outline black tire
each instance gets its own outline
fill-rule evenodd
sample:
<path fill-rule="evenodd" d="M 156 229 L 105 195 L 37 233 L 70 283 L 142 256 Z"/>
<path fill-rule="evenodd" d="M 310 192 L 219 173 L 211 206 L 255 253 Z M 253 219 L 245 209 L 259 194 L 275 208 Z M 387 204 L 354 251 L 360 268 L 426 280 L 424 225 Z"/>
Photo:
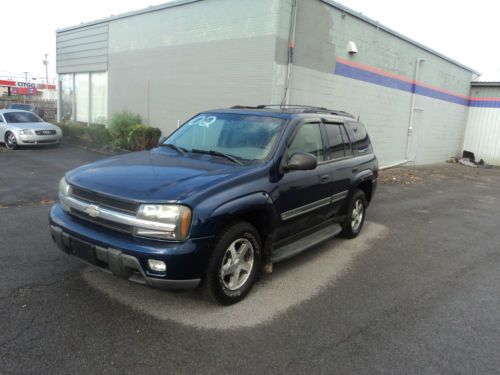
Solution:
<path fill-rule="evenodd" d="M 261 240 L 258 232 L 254 226 L 247 222 L 236 222 L 224 229 L 217 239 L 215 245 L 214 250 L 209 260 L 205 276 L 203 280 L 205 291 L 210 299 L 220 304 L 229 305 L 239 302 L 249 293 L 257 277 L 261 267 Z M 250 270 L 246 271 L 242 268 L 247 268 L 250 263 L 250 253 L 252 258 Z M 236 258 L 232 260 L 232 254 L 237 254 Z M 223 276 L 224 271 L 229 273 Z M 246 249 L 245 253 L 241 254 L 244 249 Z M 239 258 L 240 253 L 244 258 Z"/>
<path fill-rule="evenodd" d="M 342 237 L 351 239 L 357 237 L 361 231 L 365 220 L 367 203 L 366 197 L 363 191 L 358 189 L 353 195 L 350 201 L 347 209 L 346 218 L 342 226 L 342 231 L 341 233 Z M 361 218 L 358 217 L 356 221 L 356 213 L 361 208 Z"/>
<path fill-rule="evenodd" d="M 4 138 L 5 146 L 9 149 L 14 150 L 18 148 L 17 139 L 16 141 L 15 135 L 11 132 L 10 131 L 5 133 L 5 140 Z"/>

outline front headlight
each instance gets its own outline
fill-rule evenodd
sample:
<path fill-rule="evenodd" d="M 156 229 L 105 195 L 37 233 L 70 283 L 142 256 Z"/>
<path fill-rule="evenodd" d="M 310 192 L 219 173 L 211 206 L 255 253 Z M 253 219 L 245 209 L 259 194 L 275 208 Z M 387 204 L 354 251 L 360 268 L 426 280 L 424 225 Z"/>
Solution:
<path fill-rule="evenodd" d="M 34 134 L 33 130 L 29 129 L 23 129 L 21 130 L 20 131 L 20 135 L 34 135 Z"/>
<path fill-rule="evenodd" d="M 66 181 L 64 176 L 60 181 L 59 184 L 59 194 L 63 196 L 67 196 L 71 195 L 71 192 L 72 188 Z M 60 196 L 59 200 L 60 204 L 64 211 L 69 212 L 70 212 L 70 208 L 64 200 Z"/>
<path fill-rule="evenodd" d="M 163 223 L 172 225 L 173 229 L 169 231 L 154 230 L 143 228 L 134 228 L 134 235 L 138 236 L 162 239 L 181 241 L 187 238 L 191 222 L 191 209 L 185 206 L 179 205 L 157 205 L 145 204 L 140 206 L 137 214 L 137 218 L 143 220 Z"/>
<path fill-rule="evenodd" d="M 71 193 L 71 187 L 66 181 L 64 176 L 60 181 L 59 184 L 59 193 L 60 193 L 65 196 L 69 196 Z"/>

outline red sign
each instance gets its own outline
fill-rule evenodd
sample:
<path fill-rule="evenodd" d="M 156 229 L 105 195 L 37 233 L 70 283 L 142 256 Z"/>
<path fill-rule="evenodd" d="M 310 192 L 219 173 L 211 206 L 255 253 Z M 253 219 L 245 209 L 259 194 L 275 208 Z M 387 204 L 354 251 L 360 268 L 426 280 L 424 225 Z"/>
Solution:
<path fill-rule="evenodd" d="M 37 94 L 38 90 L 37 87 L 12 87 L 11 90 L 11 94 L 16 95 L 33 95 Z"/>

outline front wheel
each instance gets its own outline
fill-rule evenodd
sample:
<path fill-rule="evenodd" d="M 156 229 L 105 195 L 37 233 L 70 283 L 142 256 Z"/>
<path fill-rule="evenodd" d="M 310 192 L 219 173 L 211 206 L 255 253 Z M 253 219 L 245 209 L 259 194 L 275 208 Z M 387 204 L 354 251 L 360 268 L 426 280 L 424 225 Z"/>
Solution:
<path fill-rule="evenodd" d="M 13 150 L 17 148 L 18 147 L 17 140 L 13 132 L 7 132 L 5 135 L 5 144 L 7 148 Z"/>
<path fill-rule="evenodd" d="M 366 197 L 362 190 L 356 190 L 352 197 L 348 207 L 346 218 L 344 222 L 342 227 L 342 231 L 341 235 L 346 238 L 354 238 L 360 234 L 364 221 L 366 212 L 366 208 L 367 204 Z"/>
<path fill-rule="evenodd" d="M 259 234 L 252 224 L 245 222 L 239 222 L 229 226 L 219 235 L 212 255 L 209 262 L 204 280 L 205 288 L 210 298 L 221 304 L 229 305 L 240 301 L 249 293 L 257 277 L 258 272 L 260 268 L 261 250 L 261 242 Z"/>

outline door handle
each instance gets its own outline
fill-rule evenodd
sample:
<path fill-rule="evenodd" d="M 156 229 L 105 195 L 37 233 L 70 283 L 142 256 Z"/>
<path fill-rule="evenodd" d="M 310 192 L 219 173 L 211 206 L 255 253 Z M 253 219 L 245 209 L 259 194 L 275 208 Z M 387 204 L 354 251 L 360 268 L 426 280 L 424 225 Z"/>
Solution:
<path fill-rule="evenodd" d="M 354 173 L 358 172 L 359 170 L 359 168 L 353 168 L 352 171 Z"/>
<path fill-rule="evenodd" d="M 320 176 L 320 183 L 325 183 L 330 181 L 330 176 L 329 174 L 325 174 Z"/>

